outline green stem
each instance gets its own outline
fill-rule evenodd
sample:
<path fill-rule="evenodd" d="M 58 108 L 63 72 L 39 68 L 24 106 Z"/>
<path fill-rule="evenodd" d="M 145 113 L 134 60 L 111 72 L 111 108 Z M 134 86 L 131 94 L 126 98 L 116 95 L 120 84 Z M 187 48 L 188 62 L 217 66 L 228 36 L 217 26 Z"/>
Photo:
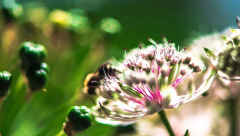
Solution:
<path fill-rule="evenodd" d="M 230 99 L 229 102 L 230 119 L 230 132 L 229 136 L 237 136 L 237 127 L 238 129 L 237 125 L 238 121 L 237 123 L 238 118 L 237 111 L 238 110 L 237 106 L 237 102 L 238 102 L 237 98 L 232 98 L 234 99 Z"/>
<path fill-rule="evenodd" d="M 170 136 L 175 136 L 175 135 L 172 129 L 170 124 L 169 123 L 166 115 L 164 110 L 163 110 L 159 112 L 158 113 L 162 120 L 166 128 L 167 129 Z"/>

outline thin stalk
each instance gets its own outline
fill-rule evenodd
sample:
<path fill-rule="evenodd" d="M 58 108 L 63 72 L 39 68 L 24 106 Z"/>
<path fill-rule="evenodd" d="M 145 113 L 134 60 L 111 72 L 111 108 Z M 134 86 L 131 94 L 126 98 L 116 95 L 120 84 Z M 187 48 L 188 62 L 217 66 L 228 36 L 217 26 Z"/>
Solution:
<path fill-rule="evenodd" d="M 238 124 L 237 120 L 238 122 L 238 117 L 237 110 L 238 110 L 237 106 L 238 100 L 237 98 L 232 98 L 234 99 L 230 99 L 229 102 L 230 119 L 230 129 L 229 136 L 235 136 L 239 135 L 237 133 Z"/>
<path fill-rule="evenodd" d="M 175 135 L 172 129 L 171 125 L 170 125 L 164 110 L 163 110 L 159 112 L 158 113 L 164 124 L 170 136 L 175 136 Z"/>
<path fill-rule="evenodd" d="M 230 127 L 229 136 L 238 136 L 238 109 L 239 95 L 238 90 L 236 86 L 236 83 L 235 82 L 231 82 L 230 86 L 232 87 L 230 89 L 231 95 L 227 101 L 227 103 L 228 109 L 230 114 L 229 115 Z"/>

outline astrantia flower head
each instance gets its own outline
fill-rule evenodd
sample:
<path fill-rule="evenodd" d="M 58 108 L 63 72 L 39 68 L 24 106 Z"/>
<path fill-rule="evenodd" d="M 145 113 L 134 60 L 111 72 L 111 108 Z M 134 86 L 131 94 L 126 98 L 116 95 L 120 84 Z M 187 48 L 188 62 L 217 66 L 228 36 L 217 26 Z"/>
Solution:
<path fill-rule="evenodd" d="M 127 124 L 132 123 L 144 116 L 153 114 L 164 109 L 169 109 L 178 107 L 180 104 L 188 102 L 200 97 L 204 92 L 208 90 L 212 83 L 216 73 L 216 71 L 212 71 L 209 77 L 196 90 L 194 83 L 188 79 L 191 75 L 200 72 L 205 69 L 204 65 L 191 57 L 191 52 L 186 52 L 186 48 L 181 49 L 183 50 L 176 49 L 175 44 L 168 42 L 164 44 L 157 43 L 150 39 L 150 43 L 154 44 L 146 47 L 140 47 L 132 50 L 127 54 L 125 52 L 125 58 L 121 63 L 120 61 L 116 67 L 121 68 L 120 72 L 114 76 L 106 74 L 104 80 L 100 84 L 100 95 L 97 100 L 97 106 L 93 107 L 94 113 L 98 121 L 107 124 Z M 187 78 L 188 84 L 187 90 L 182 95 L 178 90 L 178 86 L 186 80 Z"/>
<path fill-rule="evenodd" d="M 219 47 L 222 49 L 219 51 L 214 51 L 214 50 L 207 47 L 204 47 L 204 49 L 207 55 L 211 61 L 213 65 L 221 71 L 219 74 L 220 74 L 220 76 L 226 79 L 236 80 L 240 80 L 239 78 L 240 76 L 240 29 L 230 29 L 230 30 L 232 33 L 230 37 L 222 36 L 223 41 L 224 45 L 223 47 Z M 237 20 L 238 25 L 240 21 Z"/>
<path fill-rule="evenodd" d="M 213 67 L 218 70 L 218 75 L 213 84 L 211 88 L 212 88 L 212 92 L 218 97 L 216 98 L 224 99 L 225 100 L 231 98 L 231 99 L 237 97 L 239 92 L 237 88 L 239 87 L 239 82 L 234 82 L 239 79 L 239 73 L 237 69 L 239 69 L 239 60 L 237 56 L 238 49 L 239 43 L 239 29 L 232 30 L 231 28 L 229 32 L 229 26 L 228 28 L 221 32 L 215 32 L 211 34 L 202 36 L 197 38 L 193 40 L 190 46 L 190 50 L 194 52 L 199 51 L 199 55 L 202 60 L 211 67 Z M 239 19 L 237 19 L 237 23 L 240 28 L 240 23 Z M 205 74 L 205 71 L 201 73 Z M 204 51 L 203 49 L 204 46 Z M 210 59 L 211 61 L 208 60 Z"/>

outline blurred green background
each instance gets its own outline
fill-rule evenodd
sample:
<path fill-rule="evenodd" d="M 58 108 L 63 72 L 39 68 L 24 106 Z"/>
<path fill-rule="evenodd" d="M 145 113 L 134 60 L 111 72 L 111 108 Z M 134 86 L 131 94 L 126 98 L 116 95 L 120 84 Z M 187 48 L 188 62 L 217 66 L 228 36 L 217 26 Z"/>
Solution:
<path fill-rule="evenodd" d="M 206 0 L 198 1 L 188 0 L 182 1 L 172 0 L 168 1 L 152 0 L 148 1 L 144 0 L 130 0 L 126 1 L 120 0 L 64 0 L 60 1 L 56 0 L 41 0 L 37 1 L 21 0 L 2 0 L 0 6 L 1 10 L 0 31 L 0 71 L 7 70 L 11 72 L 13 76 L 13 80 L 9 95 L 2 105 L 0 112 L 0 133 L 4 136 L 52 136 L 57 134 L 61 131 L 62 125 L 65 121 L 68 108 L 74 105 L 82 105 L 93 106 L 92 102 L 86 97 L 82 93 L 84 79 L 87 74 L 95 71 L 101 64 L 112 56 L 119 59 L 124 55 L 123 47 L 126 47 L 127 51 L 136 46 L 141 42 L 149 45 L 148 38 L 150 37 L 157 41 L 160 40 L 163 34 L 169 39 L 182 47 L 188 46 L 187 38 L 196 36 L 194 32 L 198 32 L 202 34 L 212 33 L 214 31 L 221 31 L 229 26 L 236 26 L 235 20 L 236 16 L 240 14 L 240 1 L 234 0 L 230 1 L 222 0 Z M 49 76 L 49 81 L 45 88 L 47 92 L 39 91 L 34 93 L 29 101 L 25 99 L 26 87 L 24 84 L 24 76 L 19 67 L 19 59 L 18 52 L 20 44 L 25 41 L 30 41 L 42 44 L 48 49 L 48 56 L 46 60 L 51 69 Z M 122 132 L 122 128 L 113 127 L 100 124 L 94 123 L 93 127 L 86 131 L 86 135 L 91 136 L 100 136 L 117 135 Z"/>
<path fill-rule="evenodd" d="M 73 8 L 79 8 L 85 10 L 91 22 L 91 26 L 94 27 L 99 24 L 100 20 L 106 17 L 112 17 L 118 20 L 121 24 L 122 28 L 121 32 L 110 40 L 111 44 L 121 49 L 124 46 L 135 47 L 140 42 L 148 43 L 148 37 L 158 40 L 160 40 L 163 33 L 164 34 L 170 39 L 180 45 L 185 46 L 183 41 L 190 36 L 192 31 L 199 31 L 203 34 L 210 33 L 215 29 L 221 31 L 229 26 L 235 26 L 235 18 L 240 12 L 239 6 L 240 2 L 236 0 L 229 1 L 223 0 L 216 0 L 208 1 L 210 0 L 195 1 L 189 0 L 181 1 L 173 0 L 169 1 L 153 0 L 148 1 L 144 0 L 129 0 L 125 1 L 119 0 L 63 0 L 60 2 L 56 0 L 41 0 L 40 2 L 49 10 L 58 9 L 69 10 Z M 110 54 L 118 57 L 122 57 L 122 52 L 110 52 Z M 28 0 L 19 0 L 19 3 L 24 4 L 31 2 Z"/>

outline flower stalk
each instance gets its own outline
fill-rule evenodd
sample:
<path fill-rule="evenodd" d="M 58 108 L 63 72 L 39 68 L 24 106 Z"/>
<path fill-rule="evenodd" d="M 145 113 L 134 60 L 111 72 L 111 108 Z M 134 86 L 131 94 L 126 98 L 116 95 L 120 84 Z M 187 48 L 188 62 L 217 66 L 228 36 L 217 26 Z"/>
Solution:
<path fill-rule="evenodd" d="M 230 127 L 229 136 L 237 136 L 238 134 L 238 130 L 237 132 L 238 128 L 238 121 L 237 123 L 238 119 L 238 115 L 237 113 L 238 107 L 237 109 L 238 101 L 238 97 L 234 98 L 228 100 L 229 107 L 230 117 L 229 115 L 230 121 Z"/>
<path fill-rule="evenodd" d="M 158 113 L 160 117 L 163 122 L 163 123 L 165 126 L 170 136 L 175 136 L 175 135 L 169 122 L 166 115 L 164 110 L 163 110 L 159 112 Z"/>

